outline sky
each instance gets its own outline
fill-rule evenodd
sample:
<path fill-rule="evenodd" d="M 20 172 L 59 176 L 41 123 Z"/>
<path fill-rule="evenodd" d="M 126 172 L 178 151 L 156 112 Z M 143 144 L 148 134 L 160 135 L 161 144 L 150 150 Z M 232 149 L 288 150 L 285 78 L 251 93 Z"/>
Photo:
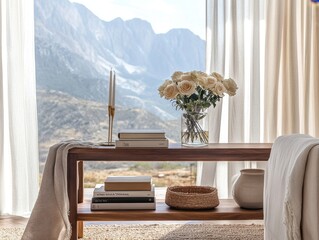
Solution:
<path fill-rule="evenodd" d="M 203 39 L 205 39 L 205 0 L 69 0 L 72 2 L 77 2 L 83 4 L 102 20 L 109 21 L 115 18 L 120 17 L 125 20 L 128 20 L 134 18 L 140 18 L 146 20 L 151 23 L 155 32 L 158 33 L 165 33 L 173 28 L 187 28 Z"/>

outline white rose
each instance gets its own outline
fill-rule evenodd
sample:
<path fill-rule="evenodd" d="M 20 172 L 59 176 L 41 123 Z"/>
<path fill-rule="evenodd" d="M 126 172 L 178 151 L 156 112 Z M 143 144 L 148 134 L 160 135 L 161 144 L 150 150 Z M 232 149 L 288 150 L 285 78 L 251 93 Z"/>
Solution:
<path fill-rule="evenodd" d="M 205 86 L 206 77 L 200 76 L 199 76 L 196 81 L 197 84 L 203 87 Z"/>
<path fill-rule="evenodd" d="M 214 72 L 210 75 L 213 77 L 214 77 L 219 81 L 223 81 L 224 80 L 223 76 L 216 72 Z"/>
<path fill-rule="evenodd" d="M 209 76 L 205 73 L 200 71 L 193 71 L 193 73 L 195 73 L 197 77 L 206 77 Z"/>
<path fill-rule="evenodd" d="M 193 71 L 189 74 L 191 75 L 191 80 L 195 82 L 197 84 L 201 86 L 204 86 L 205 79 L 207 76 L 207 74 L 203 72 L 199 71 Z"/>
<path fill-rule="evenodd" d="M 199 84 L 203 86 L 205 81 L 208 76 L 206 73 L 198 71 L 197 73 L 198 75 L 198 80 Z"/>
<path fill-rule="evenodd" d="M 183 73 L 181 76 L 181 80 L 184 81 L 184 80 L 191 81 L 193 80 L 193 78 L 191 74 L 192 73 Z"/>
<path fill-rule="evenodd" d="M 180 71 L 176 71 L 176 73 L 175 71 L 171 77 L 173 82 L 177 82 L 181 81 L 181 77 L 183 74 L 184 73 Z"/>
<path fill-rule="evenodd" d="M 214 77 L 210 76 L 206 78 L 205 79 L 203 86 L 207 89 L 212 89 L 210 90 L 214 89 L 215 84 L 217 83 L 217 79 Z"/>
<path fill-rule="evenodd" d="M 178 89 L 181 94 L 184 95 L 190 96 L 191 94 L 195 93 L 196 89 L 196 84 L 192 81 L 184 80 L 180 82 L 179 82 L 177 86 Z"/>
<path fill-rule="evenodd" d="M 214 94 L 219 96 L 222 97 L 223 97 L 225 92 L 226 92 L 226 89 L 224 85 L 222 84 L 224 83 L 218 82 L 217 81 L 214 87 L 214 89 L 212 89 L 212 90 Z"/>
<path fill-rule="evenodd" d="M 172 83 L 172 81 L 170 80 L 165 80 L 165 81 L 158 89 L 160 96 L 163 97 L 164 95 L 164 90 L 168 85 Z"/>
<path fill-rule="evenodd" d="M 232 79 L 231 78 L 224 80 L 223 83 L 227 91 L 226 91 L 229 96 L 234 96 L 236 94 L 236 90 L 238 89 L 236 82 Z"/>
<path fill-rule="evenodd" d="M 163 92 L 164 97 L 167 99 L 174 99 L 179 93 L 177 86 L 175 83 L 170 83 L 172 84 L 167 85 Z"/>

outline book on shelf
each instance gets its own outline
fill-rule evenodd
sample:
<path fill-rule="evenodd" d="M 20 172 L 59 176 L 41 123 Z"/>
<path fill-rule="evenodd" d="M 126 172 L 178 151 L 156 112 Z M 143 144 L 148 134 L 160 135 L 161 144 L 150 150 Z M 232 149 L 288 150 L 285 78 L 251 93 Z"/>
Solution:
<path fill-rule="evenodd" d="M 155 210 L 156 208 L 156 202 L 154 199 L 154 202 L 140 203 L 91 203 L 91 209 L 92 211 L 97 210 Z"/>
<path fill-rule="evenodd" d="M 104 190 L 107 191 L 151 191 L 152 189 L 152 180 L 151 176 L 110 176 L 108 177 L 107 177 L 104 183 Z"/>
<path fill-rule="evenodd" d="M 166 139 L 165 134 L 166 133 L 162 130 L 156 129 L 125 129 L 127 130 L 123 130 L 119 131 L 118 135 L 119 139 L 123 140 L 128 139 Z"/>
<path fill-rule="evenodd" d="M 105 189 L 104 184 L 97 184 L 93 192 L 93 197 L 154 197 L 155 195 L 155 190 L 154 192 L 155 187 L 153 183 L 152 187 L 150 191 L 105 191 Z"/>
<path fill-rule="evenodd" d="M 154 202 L 154 197 L 99 197 L 95 198 L 92 198 L 92 203 L 143 203 Z"/>
<path fill-rule="evenodd" d="M 115 147 L 118 148 L 168 148 L 169 144 L 169 143 L 168 139 L 155 140 L 147 139 L 139 139 L 137 140 L 116 140 L 115 143 Z"/>

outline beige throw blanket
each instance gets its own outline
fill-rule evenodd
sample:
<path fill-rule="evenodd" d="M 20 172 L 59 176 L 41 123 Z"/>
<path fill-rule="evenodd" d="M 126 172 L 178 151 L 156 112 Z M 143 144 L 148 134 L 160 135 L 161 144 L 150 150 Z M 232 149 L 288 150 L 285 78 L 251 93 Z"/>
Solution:
<path fill-rule="evenodd" d="M 300 226 L 301 226 L 304 176 L 309 152 L 313 147 L 319 144 L 319 139 L 313 138 L 307 135 L 295 134 L 297 135 L 284 136 L 277 138 L 273 145 L 268 163 L 268 167 L 265 176 L 264 208 L 265 230 L 265 240 L 275 240 L 292 239 L 296 240 L 302 238 Z"/>
<path fill-rule="evenodd" d="M 70 239 L 71 235 L 71 226 L 68 218 L 69 208 L 69 202 L 67 190 L 67 156 L 68 152 L 71 148 L 82 147 L 92 148 L 94 144 L 75 141 L 68 141 L 66 142 L 62 142 L 51 147 L 49 151 L 43 174 L 43 177 L 38 197 L 23 235 L 22 240 L 59 240 Z"/>

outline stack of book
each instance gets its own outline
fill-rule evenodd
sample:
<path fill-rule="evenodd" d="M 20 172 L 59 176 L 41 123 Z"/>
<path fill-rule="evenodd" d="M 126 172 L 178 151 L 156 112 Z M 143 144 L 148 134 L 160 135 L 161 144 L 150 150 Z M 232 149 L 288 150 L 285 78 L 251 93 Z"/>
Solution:
<path fill-rule="evenodd" d="M 156 209 L 156 204 L 154 186 L 152 183 L 152 180 L 150 176 L 111 176 L 106 179 L 104 184 L 97 184 L 93 192 L 93 196 L 91 204 L 91 210 L 118 210 L 141 209 Z"/>
<path fill-rule="evenodd" d="M 129 130 L 123 130 L 118 133 L 118 136 L 119 140 L 116 140 L 115 144 L 117 148 L 144 147 L 163 148 L 167 148 L 168 146 L 168 140 L 165 136 L 165 132 L 163 130 L 143 129 L 131 129 Z"/>

